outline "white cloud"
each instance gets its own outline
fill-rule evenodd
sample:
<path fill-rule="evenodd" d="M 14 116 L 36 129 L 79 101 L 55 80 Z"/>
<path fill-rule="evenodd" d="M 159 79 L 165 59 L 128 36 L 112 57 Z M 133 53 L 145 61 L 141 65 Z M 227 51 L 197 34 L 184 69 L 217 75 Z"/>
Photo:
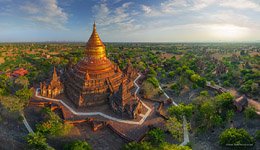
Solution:
<path fill-rule="evenodd" d="M 217 1 L 215 0 L 169 0 L 162 2 L 158 7 L 154 6 L 154 7 L 146 5 L 141 5 L 141 9 L 145 14 L 147 16 L 161 16 L 168 15 L 173 15 L 188 11 L 198 11 L 210 6 L 210 5 L 215 4 L 213 3 Z"/>
<path fill-rule="evenodd" d="M 194 21 L 202 23 L 207 23 L 224 24 L 233 24 L 239 26 L 252 26 L 254 24 L 251 19 L 247 16 L 243 14 L 237 13 L 231 10 L 218 10 L 220 11 L 215 11 L 215 13 L 211 13 L 205 12 L 200 14 L 200 16 L 198 16 L 194 17 Z"/>
<path fill-rule="evenodd" d="M 148 16 L 160 16 L 169 14 L 171 15 L 178 14 L 183 12 L 192 11 L 197 11 L 197 12 L 201 11 L 206 8 L 212 6 L 216 7 L 217 6 L 222 7 L 223 9 L 227 8 L 240 9 L 252 9 L 250 10 L 260 11 L 260 3 L 255 0 L 167 0 L 165 1 L 160 3 L 160 6 L 154 7 L 145 5 L 141 5 L 141 10 Z"/>
<path fill-rule="evenodd" d="M 142 10 L 147 14 L 150 14 L 152 11 L 151 7 L 145 5 L 141 5 Z"/>
<path fill-rule="evenodd" d="M 146 14 L 144 15 L 151 16 L 159 16 L 163 14 L 159 11 L 161 10 L 156 10 L 156 9 L 146 5 L 141 5 L 141 10 Z"/>
<path fill-rule="evenodd" d="M 200 10 L 209 6 L 215 2 L 217 0 L 168 0 L 166 1 L 161 3 L 161 11 L 164 13 L 174 13 L 186 11 L 195 11 Z"/>
<path fill-rule="evenodd" d="M 259 1 L 258 3 L 254 1 L 250 0 L 222 0 L 220 4 L 220 6 L 224 7 L 228 7 L 238 9 L 249 9 L 257 11 L 260 11 L 260 5 Z"/>
<path fill-rule="evenodd" d="M 134 29 L 139 25 L 135 25 L 134 23 L 135 21 L 134 16 L 138 15 L 138 12 L 135 11 L 130 9 L 130 7 L 134 4 L 131 2 L 123 3 L 121 6 L 111 9 L 105 1 L 93 7 L 93 12 L 96 13 L 94 17 L 95 17 L 96 22 L 100 25 L 108 28 L 109 26 L 116 25 L 120 28 L 126 30 L 130 30 Z"/>
<path fill-rule="evenodd" d="M 109 23 L 108 22 L 108 18 L 107 18 L 110 14 L 111 13 L 109 9 L 110 8 L 108 8 L 106 3 L 102 3 L 98 5 L 95 5 L 93 8 L 93 13 L 95 13 L 95 17 L 94 15 L 96 22 L 104 24 L 111 24 Z"/>
<path fill-rule="evenodd" d="M 46 25 L 51 28 L 53 28 L 66 29 L 64 25 L 68 20 L 68 15 L 66 12 L 65 13 L 61 7 L 59 7 L 56 0 L 41 0 L 36 3 L 37 2 L 26 2 L 22 7 L 21 5 L 20 9 L 27 14 L 29 18 L 35 22 L 42 23 L 45 25 Z"/>

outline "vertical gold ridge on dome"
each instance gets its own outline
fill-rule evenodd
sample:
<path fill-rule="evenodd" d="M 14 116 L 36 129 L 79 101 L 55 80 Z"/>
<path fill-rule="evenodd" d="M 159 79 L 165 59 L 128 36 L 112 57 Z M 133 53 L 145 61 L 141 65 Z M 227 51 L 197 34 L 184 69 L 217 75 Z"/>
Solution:
<path fill-rule="evenodd" d="M 102 58 L 106 57 L 105 46 L 101 40 L 96 30 L 96 25 L 94 22 L 93 26 L 93 30 L 91 35 L 86 45 L 86 53 L 87 57 L 96 58 Z"/>

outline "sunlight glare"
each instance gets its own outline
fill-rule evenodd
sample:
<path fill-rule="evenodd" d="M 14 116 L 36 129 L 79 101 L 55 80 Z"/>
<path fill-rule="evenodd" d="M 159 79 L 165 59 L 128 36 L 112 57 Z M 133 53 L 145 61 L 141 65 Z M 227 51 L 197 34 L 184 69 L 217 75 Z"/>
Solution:
<path fill-rule="evenodd" d="M 214 25 L 210 27 L 210 31 L 213 35 L 214 36 L 218 38 L 224 39 L 228 39 L 232 40 L 235 39 L 239 39 L 245 37 L 249 31 L 249 29 L 244 27 L 234 26 L 236 25 L 231 25 L 227 24 L 229 25 Z"/>

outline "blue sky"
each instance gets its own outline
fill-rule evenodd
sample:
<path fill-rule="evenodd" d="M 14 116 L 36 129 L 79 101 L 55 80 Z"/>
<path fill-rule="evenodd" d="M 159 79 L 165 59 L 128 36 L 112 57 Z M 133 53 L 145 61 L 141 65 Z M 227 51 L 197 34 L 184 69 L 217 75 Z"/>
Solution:
<path fill-rule="evenodd" d="M 91 33 L 93 21 L 96 20 L 98 31 L 103 41 L 108 42 L 226 42 L 233 41 L 237 42 L 242 41 L 260 41 L 260 0 L 134 0 L 130 1 L 126 0 L 22 0 L 0 0 L 0 42 L 16 42 L 39 41 L 87 41 Z"/>

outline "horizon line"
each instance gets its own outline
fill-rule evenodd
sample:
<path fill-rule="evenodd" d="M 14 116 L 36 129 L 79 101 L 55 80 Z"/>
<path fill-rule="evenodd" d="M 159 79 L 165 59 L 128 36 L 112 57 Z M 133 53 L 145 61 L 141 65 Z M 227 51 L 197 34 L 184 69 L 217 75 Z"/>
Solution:
<path fill-rule="evenodd" d="M 260 40 L 255 40 L 257 41 L 175 41 L 171 42 L 167 41 L 158 42 L 152 41 L 140 41 L 142 42 L 134 41 L 128 41 L 122 42 L 124 41 L 110 42 L 112 41 L 107 42 L 103 41 L 105 43 L 260 43 Z M 0 44 L 3 44 L 22 43 L 20 44 L 25 43 L 85 43 L 88 41 L 0 41 Z"/>

